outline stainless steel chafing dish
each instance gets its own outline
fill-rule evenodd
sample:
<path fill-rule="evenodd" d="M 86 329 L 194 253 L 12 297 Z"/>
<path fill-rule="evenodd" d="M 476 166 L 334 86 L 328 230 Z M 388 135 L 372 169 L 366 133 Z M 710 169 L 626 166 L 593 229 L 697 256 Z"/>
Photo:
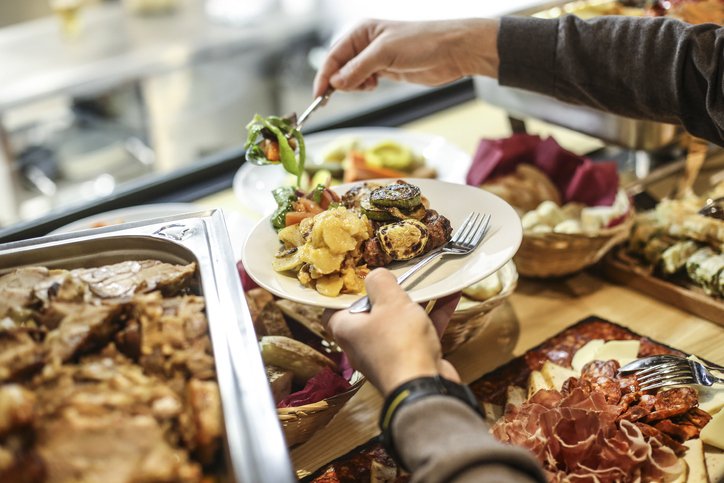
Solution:
<path fill-rule="evenodd" d="M 0 274 L 22 266 L 39 265 L 55 268 L 93 267 L 128 260 L 155 259 L 170 263 L 185 264 L 196 262 L 198 269 L 198 293 L 204 296 L 222 404 L 226 436 L 227 462 L 231 479 L 235 481 L 276 483 L 294 480 L 291 465 L 261 360 L 252 323 L 237 273 L 232 262 L 234 258 L 222 213 L 218 209 L 166 218 L 127 224 L 0 245 Z"/>
<path fill-rule="evenodd" d="M 544 95 L 509 87 L 499 86 L 496 80 L 481 77 L 475 79 L 476 94 L 485 101 L 503 108 L 516 118 L 533 117 L 587 134 L 618 146 L 631 149 L 652 151 L 673 143 L 682 132 L 682 128 L 675 125 L 632 119 L 583 106 L 566 103 Z M 512 13 L 512 15 L 555 18 L 568 14 L 573 14 L 587 18 L 605 13 L 608 7 L 618 3 L 610 0 L 558 0 Z M 626 9 L 626 14 L 637 14 L 636 9 Z"/>

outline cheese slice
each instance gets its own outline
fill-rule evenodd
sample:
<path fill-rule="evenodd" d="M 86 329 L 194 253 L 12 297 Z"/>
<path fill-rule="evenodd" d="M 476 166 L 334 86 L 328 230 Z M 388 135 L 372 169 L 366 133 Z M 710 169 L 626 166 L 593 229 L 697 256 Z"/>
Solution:
<path fill-rule="evenodd" d="M 593 360 L 597 350 L 603 346 L 604 342 L 602 339 L 593 339 L 580 348 L 573 356 L 571 364 L 574 370 L 580 372 L 584 365 Z"/>
<path fill-rule="evenodd" d="M 724 449 L 724 411 L 720 411 L 713 416 L 711 420 L 701 431 L 700 438 L 704 443 L 720 449 Z"/>
<path fill-rule="evenodd" d="M 596 352 L 593 360 L 616 360 L 622 366 L 623 366 L 637 359 L 640 346 L 640 342 L 637 340 L 615 340 L 604 343 Z"/>
<path fill-rule="evenodd" d="M 515 385 L 511 385 L 506 388 L 506 394 L 507 398 L 506 400 L 506 404 L 511 404 L 515 406 L 518 406 L 527 400 L 527 393 L 526 389 L 520 386 Z"/>
<path fill-rule="evenodd" d="M 541 372 L 548 383 L 553 389 L 561 390 L 563 384 L 569 377 L 578 377 L 580 372 L 556 364 L 550 361 L 546 361 L 541 369 Z"/>
<path fill-rule="evenodd" d="M 586 363 L 596 360 L 600 360 L 604 361 L 611 360 L 615 360 L 622 366 L 631 362 L 637 359 L 640 346 L 640 342 L 636 340 L 616 340 L 605 342 L 600 339 L 593 339 L 586 344 L 574 354 L 571 364 L 574 370 L 580 372 Z"/>
<path fill-rule="evenodd" d="M 528 388 L 528 398 L 532 397 L 536 393 L 540 390 L 553 388 L 546 379 L 540 371 L 532 371 L 529 377 Z"/>
<path fill-rule="evenodd" d="M 683 444 L 688 448 L 683 458 L 686 463 L 688 468 L 687 483 L 708 483 L 709 480 L 704 455 L 704 448 L 701 439 L 696 438 L 687 441 Z"/>

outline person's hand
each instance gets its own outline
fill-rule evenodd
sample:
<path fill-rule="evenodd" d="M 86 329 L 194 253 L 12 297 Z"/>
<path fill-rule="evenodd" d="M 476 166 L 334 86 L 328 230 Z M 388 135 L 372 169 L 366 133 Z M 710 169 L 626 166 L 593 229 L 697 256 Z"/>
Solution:
<path fill-rule="evenodd" d="M 499 21 L 487 19 L 462 19 L 425 22 L 406 22 L 375 20 L 365 21 L 341 38 L 332 48 L 315 80 L 314 89 L 315 96 L 322 95 L 330 85 L 339 90 L 366 90 L 375 88 L 379 76 L 410 82 L 433 86 L 447 83 L 468 75 L 484 75 L 497 78 L 498 69 L 497 36 Z"/>
<path fill-rule="evenodd" d="M 348 356 L 353 367 L 361 371 L 384 396 L 404 382 L 418 377 L 440 375 L 459 383 L 460 378 L 453 366 L 443 359 L 439 337 L 446 326 L 460 298 L 459 293 L 438 300 L 429 318 L 421 306 L 411 301 L 405 291 L 399 287 L 393 274 L 386 269 L 376 269 L 367 276 L 365 282 L 368 295 L 372 303 L 372 309 L 370 313 L 353 314 L 345 310 L 334 313 L 327 322 L 330 333 Z"/>

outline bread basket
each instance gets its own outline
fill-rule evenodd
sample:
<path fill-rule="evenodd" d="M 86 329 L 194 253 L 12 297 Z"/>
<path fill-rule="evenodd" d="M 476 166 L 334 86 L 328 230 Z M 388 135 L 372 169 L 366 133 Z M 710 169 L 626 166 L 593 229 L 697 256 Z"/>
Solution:
<path fill-rule="evenodd" d="M 482 331 L 492 317 L 495 310 L 504 303 L 507 298 L 513 293 L 517 285 L 518 273 L 514 261 L 510 261 L 497 271 L 502 287 L 500 292 L 483 301 L 476 301 L 464 298 L 458 306 L 442 336 L 441 341 L 443 354 L 449 354 Z"/>
<path fill-rule="evenodd" d="M 528 277 L 544 278 L 551 277 L 559 277 L 575 273 L 595 264 L 610 250 L 616 245 L 627 239 L 634 221 L 634 212 L 630 211 L 622 222 L 611 228 L 602 230 L 595 235 L 580 234 L 546 233 L 524 233 L 522 243 L 514 258 L 519 274 Z"/>
<path fill-rule="evenodd" d="M 278 415 L 288 447 L 296 446 L 305 442 L 311 438 L 315 432 L 325 427 L 340 410 L 356 393 L 364 383 L 365 379 L 361 373 L 355 371 L 350 379 L 351 387 L 345 391 L 336 395 L 318 402 L 289 408 L 277 408 Z"/>

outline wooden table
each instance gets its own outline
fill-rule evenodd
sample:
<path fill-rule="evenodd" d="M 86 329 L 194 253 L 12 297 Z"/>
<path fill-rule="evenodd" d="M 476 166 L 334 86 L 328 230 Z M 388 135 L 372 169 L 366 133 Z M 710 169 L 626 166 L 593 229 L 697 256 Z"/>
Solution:
<path fill-rule="evenodd" d="M 449 357 L 467 383 L 472 381 L 570 325 L 590 315 L 596 315 L 628 327 L 637 333 L 724 365 L 724 328 L 636 292 L 608 283 L 593 275 L 584 273 L 564 281 L 543 281 L 521 280 L 517 290 L 506 304 L 502 306 L 479 336 L 465 344 Z M 367 383 L 348 403 L 329 425 L 304 444 L 292 450 L 292 458 L 300 476 L 308 474 L 327 462 L 347 452 L 378 434 L 377 419 L 382 400 L 374 388 Z M 478 101 L 473 101 L 407 125 L 405 129 L 441 135 L 472 154 L 481 137 L 503 137 L 510 134 L 505 112 Z M 565 148 L 582 154 L 600 146 L 600 142 L 582 135 L 527 119 L 528 131 L 543 135 L 553 135 Z M 229 191 L 198 201 L 201 205 L 246 213 Z"/>

